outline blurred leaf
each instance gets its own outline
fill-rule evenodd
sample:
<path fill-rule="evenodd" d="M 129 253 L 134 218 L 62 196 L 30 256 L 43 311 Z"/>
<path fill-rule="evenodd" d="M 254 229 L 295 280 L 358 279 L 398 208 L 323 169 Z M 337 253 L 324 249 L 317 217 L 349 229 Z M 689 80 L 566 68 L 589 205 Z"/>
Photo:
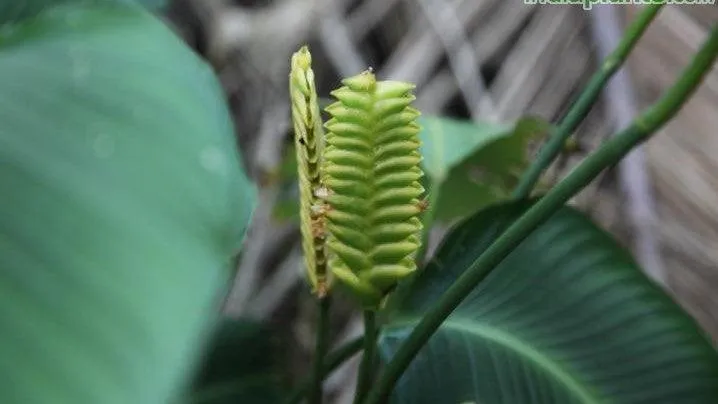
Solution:
<path fill-rule="evenodd" d="M 290 221 L 299 222 L 299 191 L 297 178 L 298 174 L 297 169 L 296 151 L 293 142 L 285 146 L 285 153 L 276 176 L 273 180 L 279 188 L 279 193 L 272 212 L 274 219 L 281 221 Z"/>
<path fill-rule="evenodd" d="M 455 120 L 448 118 L 424 117 L 419 120 L 423 129 L 421 134 L 423 162 L 430 186 L 437 183 L 441 184 L 435 214 L 437 220 L 449 221 L 466 216 L 493 203 L 507 199 L 517 183 L 520 176 L 530 163 L 529 148 L 530 143 L 540 140 L 549 132 L 550 124 L 538 118 L 523 118 L 511 126 Z"/>
<path fill-rule="evenodd" d="M 498 138 L 505 137 L 512 130 L 509 125 L 482 123 L 472 123 L 471 121 L 461 120 L 445 117 L 434 117 L 422 116 L 419 120 L 422 130 L 421 135 L 424 172 L 431 177 L 442 181 L 447 178 L 451 169 L 468 157 L 476 150 Z"/>
<path fill-rule="evenodd" d="M 154 10 L 159 9 L 166 6 L 168 2 L 168 0 L 118 0 L 120 1 L 131 2 L 135 2 L 149 9 Z"/>
<path fill-rule="evenodd" d="M 230 404 L 241 403 L 264 404 L 280 402 L 279 377 L 275 374 L 276 366 L 274 353 L 276 352 L 274 341 L 267 330 L 260 324 L 247 320 L 234 320 L 226 319 L 220 325 L 213 338 L 209 351 L 203 361 L 200 372 L 193 383 L 193 391 L 185 402 L 189 404 Z"/>
<path fill-rule="evenodd" d="M 196 360 L 208 326 L 214 322 L 231 275 L 231 262 L 240 245 L 254 205 L 255 190 L 243 173 L 230 118 L 221 88 L 211 71 L 164 24 L 138 8 L 110 3 L 98 6 L 60 6 L 16 24 L 5 24 L 0 51 L 0 249 L 0 403 L 159 404 L 174 396 Z"/>
<path fill-rule="evenodd" d="M 414 360 L 395 389 L 393 402 L 400 403 L 583 403 L 718 403 L 718 356 L 692 319 L 642 273 L 631 258 L 612 238 L 577 211 L 566 206 L 541 226 L 484 279 L 443 324 Z M 495 206 L 478 213 L 462 223 L 449 234 L 435 257 L 415 279 L 414 287 L 384 328 L 380 343 L 383 359 L 389 359 L 420 319 L 450 285 L 527 206 L 523 203 Z"/>
<path fill-rule="evenodd" d="M 100 5 L 123 4 L 138 4 L 151 10 L 159 9 L 163 7 L 167 4 L 168 0 L 4 0 L 0 2 L 0 23 L 15 22 L 19 22 L 25 19 L 32 18 L 41 12 L 47 12 L 57 7 L 94 6 Z M 0 33 L 0 39 L 3 34 L 7 35 L 11 33 L 13 27 L 5 26 L 3 33 Z"/>

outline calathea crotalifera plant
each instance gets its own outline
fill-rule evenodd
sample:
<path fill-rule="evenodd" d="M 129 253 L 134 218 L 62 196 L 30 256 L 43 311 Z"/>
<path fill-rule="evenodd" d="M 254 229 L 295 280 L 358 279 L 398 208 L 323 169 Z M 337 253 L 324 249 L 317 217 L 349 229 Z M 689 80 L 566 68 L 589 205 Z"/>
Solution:
<path fill-rule="evenodd" d="M 420 245 L 421 222 L 418 217 L 422 209 L 421 196 L 424 190 L 419 181 L 423 174 L 420 167 L 418 111 L 410 106 L 415 98 L 412 94 L 413 84 L 396 81 L 377 81 L 372 71 L 368 70 L 342 81 L 343 86 L 331 93 L 337 101 L 325 109 L 332 117 L 325 124 L 327 131 L 325 140 L 320 128 L 316 95 L 308 50 L 305 46 L 292 57 L 291 90 L 301 198 L 301 223 L 308 276 L 315 290 L 326 286 L 325 253 L 329 257 L 326 263 L 332 276 L 368 310 L 375 310 L 400 279 L 416 270 L 415 255 Z"/>

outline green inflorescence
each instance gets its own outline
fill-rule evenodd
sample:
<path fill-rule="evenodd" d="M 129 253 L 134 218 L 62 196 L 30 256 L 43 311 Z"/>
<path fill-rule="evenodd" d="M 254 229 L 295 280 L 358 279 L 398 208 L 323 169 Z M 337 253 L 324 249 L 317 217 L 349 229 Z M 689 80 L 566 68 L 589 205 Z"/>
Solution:
<path fill-rule="evenodd" d="M 377 81 L 373 73 L 367 71 L 341 82 L 344 86 L 331 93 L 338 100 L 326 109 L 332 117 L 326 124 L 327 134 L 322 166 L 322 181 L 327 190 L 326 228 L 330 270 L 335 279 L 360 300 L 365 309 L 377 309 L 385 297 L 401 278 L 416 270 L 415 255 L 420 245 L 421 222 L 418 217 L 422 209 L 419 198 L 424 191 L 419 181 L 423 174 L 420 168 L 419 127 L 415 122 L 420 113 L 410 105 L 415 98 L 411 92 L 415 86 L 409 83 L 394 81 Z"/>
<path fill-rule="evenodd" d="M 295 144 L 297 159 L 300 196 L 300 216 L 303 252 L 308 278 L 314 293 L 321 297 L 328 293 L 329 281 L 327 277 L 323 219 L 321 210 L 322 202 L 316 195 L 322 187 L 320 171 L 324 137 L 313 72 L 311 68 L 311 54 L 305 45 L 291 57 L 290 86 L 289 86 L 295 135 Z"/>

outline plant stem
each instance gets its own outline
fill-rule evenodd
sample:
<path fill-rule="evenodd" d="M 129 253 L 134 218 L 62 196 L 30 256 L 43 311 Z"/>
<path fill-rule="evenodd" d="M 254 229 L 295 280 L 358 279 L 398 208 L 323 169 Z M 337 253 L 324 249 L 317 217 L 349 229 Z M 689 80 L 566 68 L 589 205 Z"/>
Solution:
<path fill-rule="evenodd" d="M 566 141 L 583 120 L 597 100 L 606 84 L 613 75 L 621 66 L 651 22 L 657 15 L 663 4 L 647 6 L 637 17 L 627 29 L 622 39 L 615 50 L 604 60 L 600 69 L 593 75 L 578 99 L 572 106 L 567 114 L 553 133 L 547 143 L 542 147 L 533 163 L 524 174 L 512 195 L 513 199 L 523 199 L 528 197 L 544 170 L 551 164 L 561 151 Z"/>
<path fill-rule="evenodd" d="M 559 209 L 573 196 L 594 179 L 603 169 L 617 163 L 636 146 L 646 140 L 678 112 L 687 99 L 698 86 L 704 76 L 710 69 L 718 54 L 718 25 L 714 25 L 708 39 L 678 80 L 664 95 L 659 101 L 634 120 L 630 126 L 606 142 L 595 152 L 590 155 L 563 180 L 528 210 L 485 250 L 451 286 L 421 320 L 401 346 L 387 366 L 367 398 L 364 404 L 378 404 L 388 396 L 396 382 L 415 356 L 441 324 L 474 288 L 479 282 L 535 229 Z"/>
<path fill-rule="evenodd" d="M 329 317 L 330 313 L 331 297 L 327 295 L 318 299 L 319 312 L 318 319 L 315 354 L 312 376 L 312 386 L 309 398 L 309 402 L 313 404 L 321 404 L 323 397 L 322 383 L 323 381 L 323 370 L 324 358 L 328 349 L 330 325 Z"/>
<path fill-rule="evenodd" d="M 354 404 L 358 404 L 362 402 L 370 388 L 373 377 L 374 365 L 374 360 L 376 348 L 377 330 L 376 315 L 374 311 L 369 310 L 365 310 L 363 315 L 365 332 L 364 335 L 364 350 L 359 370 L 358 379 Z"/>
<path fill-rule="evenodd" d="M 363 336 L 351 341 L 327 355 L 321 370 L 321 377 L 323 378 L 332 372 L 342 364 L 355 355 L 363 348 L 364 340 Z M 285 404 L 296 404 L 300 402 L 304 396 L 308 394 L 313 385 L 315 378 L 314 374 L 304 380 L 300 385 L 300 387 L 293 392 L 285 402 Z"/>

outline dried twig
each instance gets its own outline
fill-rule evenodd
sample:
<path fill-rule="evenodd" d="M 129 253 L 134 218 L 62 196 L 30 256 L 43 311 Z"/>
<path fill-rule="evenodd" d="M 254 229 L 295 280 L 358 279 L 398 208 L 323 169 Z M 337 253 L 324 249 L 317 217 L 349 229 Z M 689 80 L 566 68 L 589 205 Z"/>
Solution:
<path fill-rule="evenodd" d="M 551 67 L 551 74 L 548 74 L 534 98 L 530 101 L 529 114 L 543 117 L 550 120 L 560 119 L 560 115 L 569 106 L 572 99 L 589 76 L 593 66 L 590 51 L 583 37 L 578 35 L 570 37 L 561 51 L 557 54 Z M 565 62 L 570 59 L 570 63 Z"/>
<path fill-rule="evenodd" d="M 359 356 L 358 356 L 346 362 L 343 366 L 339 368 L 329 377 L 325 380 L 325 390 L 339 395 L 339 399 L 335 400 L 336 404 L 352 403 L 356 385 L 357 376 L 359 361 Z M 341 332 L 335 347 L 341 346 L 351 340 L 361 335 L 363 328 L 361 317 L 355 315 Z"/>
<path fill-rule="evenodd" d="M 271 240 L 272 227 L 270 223 L 273 208 L 277 195 L 277 191 L 275 187 L 260 189 L 258 206 L 256 210 L 238 270 L 238 273 L 225 305 L 225 312 L 230 316 L 237 317 L 245 313 L 247 304 L 256 288 L 259 281 L 262 267 L 261 263 L 268 240 Z"/>
<path fill-rule="evenodd" d="M 340 2 L 330 1 L 324 6 L 321 21 L 319 27 L 319 37 L 326 50 L 327 57 L 337 70 L 342 77 L 350 77 L 360 72 L 368 67 L 363 57 L 357 47 L 352 31 L 347 26 L 339 7 L 343 5 L 344 1 Z"/>
<path fill-rule="evenodd" d="M 372 29 L 386 16 L 400 0 L 365 0 L 347 18 L 346 22 L 349 30 L 352 36 L 358 39 L 364 38 L 368 33 Z"/>
<path fill-rule="evenodd" d="M 293 288 L 299 283 L 302 278 L 302 256 L 300 248 L 294 247 L 291 252 L 274 273 L 264 284 L 262 288 L 256 294 L 247 310 L 247 315 L 253 317 L 260 319 L 267 319 L 281 304 Z"/>
<path fill-rule="evenodd" d="M 383 69 L 385 77 L 413 82 L 420 86 L 429 78 L 443 55 L 441 44 L 435 33 L 428 30 L 424 21 L 418 21 L 405 37 L 386 63 Z M 449 4 L 455 8 L 461 26 L 467 26 L 473 21 L 486 14 L 495 3 L 491 1 L 463 1 L 453 0 Z"/>
<path fill-rule="evenodd" d="M 483 63 L 495 57 L 498 51 L 509 41 L 511 37 L 521 26 L 534 10 L 534 5 L 525 5 L 517 8 L 509 3 L 504 2 L 499 4 L 494 12 L 490 14 L 490 18 L 482 19 L 472 36 L 471 43 L 477 60 Z M 459 90 L 455 77 L 450 68 L 443 68 L 425 83 L 417 97 L 417 104 L 423 112 L 437 113 L 450 101 Z M 493 98 L 488 91 L 484 93 L 489 99 Z"/>
<path fill-rule="evenodd" d="M 495 120 L 495 107 L 490 97 L 487 93 L 479 71 L 479 61 L 467 37 L 465 30 L 452 5 L 440 0 L 419 0 L 418 3 L 446 51 L 450 67 L 456 78 L 457 84 L 468 108 L 472 119 L 479 120 L 480 116 L 489 121 Z"/>
<path fill-rule="evenodd" d="M 572 7 L 545 7 L 538 9 L 537 14 L 522 34 L 518 42 L 511 50 L 491 87 L 492 94 L 497 95 L 497 114 L 503 119 L 513 119 L 522 114 L 538 90 L 543 80 L 547 76 L 557 48 L 562 44 L 565 38 L 576 34 L 579 28 L 572 16 Z"/>
<path fill-rule="evenodd" d="M 647 274 L 660 284 L 665 284 L 665 274 L 657 241 L 654 236 L 655 210 L 649 175 L 646 169 L 646 158 L 644 148 L 639 146 L 619 164 L 619 181 L 626 197 L 625 206 L 625 213 L 635 234 L 634 248 L 638 260 Z M 637 114 L 637 108 L 632 84 L 628 71 L 624 68 L 617 72 L 605 90 L 608 112 L 618 130 L 629 125 Z M 619 24 L 615 7 L 599 7 L 590 12 L 592 32 L 597 44 L 597 50 L 602 60 L 619 44 L 622 30 Z"/>

